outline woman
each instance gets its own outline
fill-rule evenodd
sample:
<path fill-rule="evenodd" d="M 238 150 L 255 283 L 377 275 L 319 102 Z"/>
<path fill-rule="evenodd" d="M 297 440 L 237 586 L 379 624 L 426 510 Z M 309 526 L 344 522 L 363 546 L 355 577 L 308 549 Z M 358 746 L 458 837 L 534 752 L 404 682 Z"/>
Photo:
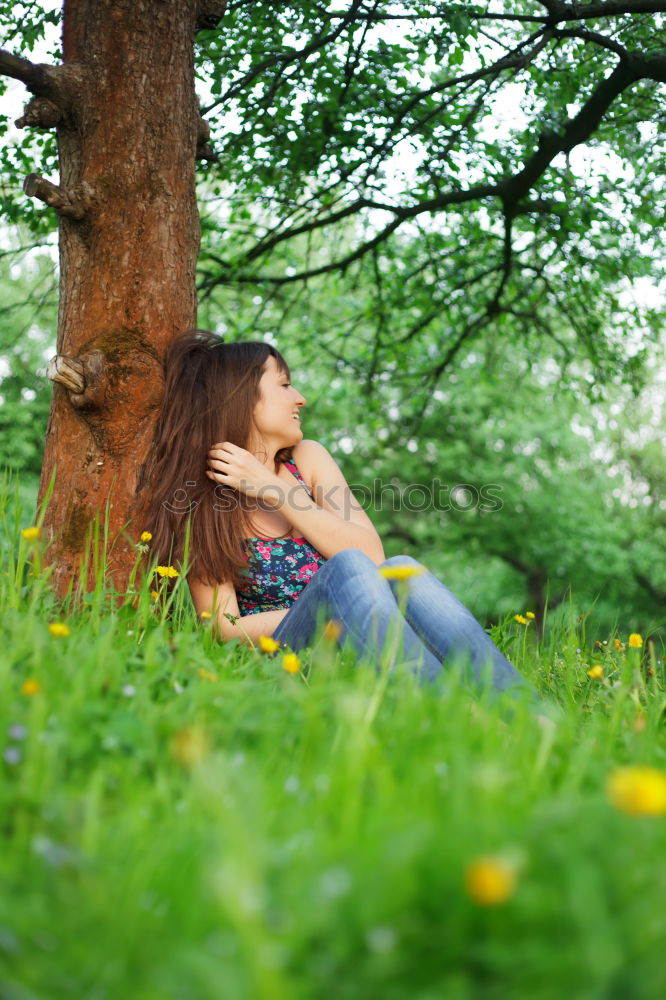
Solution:
<path fill-rule="evenodd" d="M 337 463 L 320 443 L 303 438 L 300 414 L 307 400 L 291 383 L 287 363 L 273 346 L 258 342 L 226 344 L 206 331 L 190 331 L 176 339 L 167 352 L 165 393 L 149 475 L 153 490 L 152 547 L 160 562 L 186 562 L 190 589 L 197 613 L 213 615 L 218 636 L 250 643 L 266 635 L 296 651 L 308 645 L 324 620 L 334 621 L 341 643 L 347 638 L 359 653 L 377 662 L 383 650 L 389 666 L 404 663 L 429 682 L 441 674 L 443 661 L 467 659 L 477 680 L 488 677 L 495 691 L 529 686 L 495 646 L 473 616 L 441 582 L 408 555 L 385 559 L 382 543 L 370 519 L 356 501 Z M 410 577 L 404 585 L 390 576 Z"/>

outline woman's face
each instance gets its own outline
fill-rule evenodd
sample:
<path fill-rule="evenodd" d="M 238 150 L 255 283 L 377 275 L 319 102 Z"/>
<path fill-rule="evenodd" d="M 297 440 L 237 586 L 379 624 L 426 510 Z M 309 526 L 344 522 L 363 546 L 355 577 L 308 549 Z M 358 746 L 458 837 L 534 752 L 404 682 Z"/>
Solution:
<path fill-rule="evenodd" d="M 305 398 L 293 387 L 273 356 L 269 356 L 265 364 L 259 384 L 259 397 L 253 412 L 255 432 L 263 445 L 270 448 L 274 453 L 283 448 L 293 446 L 303 439 L 300 423 L 299 410 L 306 402 Z"/>

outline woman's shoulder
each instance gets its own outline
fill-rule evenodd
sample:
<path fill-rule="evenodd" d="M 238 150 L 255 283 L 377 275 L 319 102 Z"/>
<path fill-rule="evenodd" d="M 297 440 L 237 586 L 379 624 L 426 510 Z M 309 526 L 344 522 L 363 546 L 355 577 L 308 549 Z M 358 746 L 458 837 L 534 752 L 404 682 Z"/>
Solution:
<path fill-rule="evenodd" d="M 290 461 L 295 464 L 306 483 L 311 488 L 315 486 L 318 478 L 317 473 L 323 460 L 329 456 L 325 447 L 314 439 L 304 439 L 292 448 Z"/>
<path fill-rule="evenodd" d="M 303 439 L 292 448 L 292 458 L 298 465 L 299 459 L 304 460 L 315 459 L 323 454 L 328 454 L 324 446 L 319 442 L 313 439 Z"/>

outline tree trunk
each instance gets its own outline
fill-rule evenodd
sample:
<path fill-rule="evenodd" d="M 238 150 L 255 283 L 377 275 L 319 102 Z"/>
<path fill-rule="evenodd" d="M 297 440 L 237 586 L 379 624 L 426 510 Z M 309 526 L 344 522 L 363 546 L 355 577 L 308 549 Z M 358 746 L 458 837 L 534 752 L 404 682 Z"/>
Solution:
<path fill-rule="evenodd" d="M 195 196 L 195 163 L 199 117 L 194 89 L 193 46 L 200 0 L 66 0 L 64 5 L 63 48 L 64 69 L 69 75 L 69 109 L 58 125 L 61 181 L 50 202 L 60 210 L 60 306 L 57 350 L 61 361 L 48 428 L 40 491 L 42 498 L 55 469 L 55 487 L 44 522 L 57 589 L 62 593 L 79 568 L 91 522 L 108 517 L 112 580 L 121 589 L 135 556 L 133 545 L 142 529 L 138 475 L 146 454 L 162 392 L 161 358 L 172 336 L 196 322 L 195 267 L 199 243 L 199 227 Z"/>

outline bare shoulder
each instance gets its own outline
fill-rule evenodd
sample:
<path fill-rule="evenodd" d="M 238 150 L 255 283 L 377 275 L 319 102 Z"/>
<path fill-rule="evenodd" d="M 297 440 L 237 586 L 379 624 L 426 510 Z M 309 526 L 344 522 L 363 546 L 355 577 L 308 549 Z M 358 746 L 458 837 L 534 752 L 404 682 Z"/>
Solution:
<path fill-rule="evenodd" d="M 319 442 L 313 439 L 303 439 L 293 447 L 292 452 L 294 460 L 297 464 L 301 461 L 315 461 L 324 457 L 330 457 L 326 448 Z"/>
<path fill-rule="evenodd" d="M 331 455 L 323 445 L 314 439 L 304 439 L 292 449 L 292 457 L 305 481 L 311 487 L 315 486 L 321 479 L 323 471 L 333 461 Z"/>

